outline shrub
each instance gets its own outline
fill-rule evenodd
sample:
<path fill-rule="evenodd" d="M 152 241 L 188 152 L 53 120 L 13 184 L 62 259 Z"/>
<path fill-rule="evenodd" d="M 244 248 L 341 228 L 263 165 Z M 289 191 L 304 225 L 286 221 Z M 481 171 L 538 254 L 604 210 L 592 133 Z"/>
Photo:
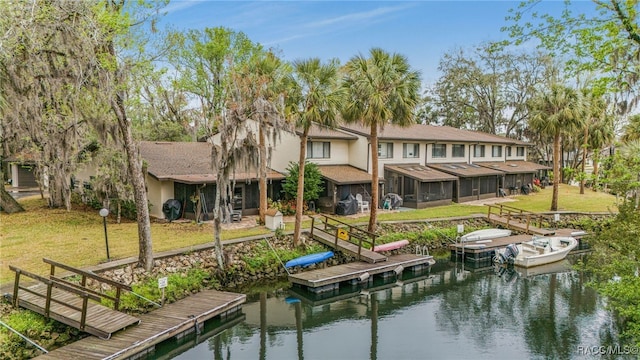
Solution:
<path fill-rule="evenodd" d="M 320 194 L 324 189 L 322 186 L 322 176 L 317 164 L 308 162 L 305 163 L 304 176 L 304 194 L 303 199 L 305 203 L 309 201 L 316 200 L 319 198 Z M 288 175 L 283 183 L 283 191 L 286 199 L 296 199 L 297 197 L 298 178 L 299 170 L 299 164 L 294 162 L 290 162 L 287 171 Z"/>

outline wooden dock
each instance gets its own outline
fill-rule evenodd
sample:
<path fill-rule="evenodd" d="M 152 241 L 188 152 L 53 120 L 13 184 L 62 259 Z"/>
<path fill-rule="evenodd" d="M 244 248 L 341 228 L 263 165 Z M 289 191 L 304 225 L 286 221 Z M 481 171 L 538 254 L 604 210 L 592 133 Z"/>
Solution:
<path fill-rule="evenodd" d="M 332 290 L 319 293 L 311 291 L 303 287 L 298 286 L 294 286 L 289 289 L 291 296 L 300 300 L 303 302 L 312 306 L 320 306 L 332 303 L 336 301 L 348 299 L 357 296 L 378 292 L 398 286 L 406 285 L 426 279 L 430 278 L 430 268 L 427 267 L 413 272 L 406 271 L 398 278 L 376 279 L 380 281 L 369 281 L 363 284 L 356 284 L 356 286 L 343 286 L 337 289 Z"/>
<path fill-rule="evenodd" d="M 339 239 L 336 239 L 335 235 L 325 232 L 321 230 L 315 229 L 312 235 L 315 240 L 342 252 L 354 256 L 359 257 L 360 260 L 370 263 L 377 263 L 387 261 L 387 257 L 379 253 L 363 248 L 359 248 L 359 246 L 350 242 Z"/>
<path fill-rule="evenodd" d="M 369 250 L 374 248 L 376 244 L 377 235 L 353 225 L 345 223 L 337 219 L 321 214 L 322 215 L 312 217 L 311 232 L 311 237 L 328 246 L 347 254 L 354 256 L 356 259 L 370 263 L 374 263 L 386 261 L 387 257 L 376 252 Z"/>
<path fill-rule="evenodd" d="M 87 302 L 83 326 L 82 312 L 77 310 L 83 308 L 83 299 L 73 293 L 56 288 L 51 288 L 51 298 L 56 300 L 49 303 L 48 314 L 49 317 L 70 326 L 78 328 L 88 333 L 103 339 L 108 339 L 116 332 L 120 330 L 139 323 L 140 319 L 93 302 Z M 17 304 L 22 307 L 45 316 L 47 306 L 46 302 L 47 285 L 39 284 L 31 287 L 20 289 Z"/>
<path fill-rule="evenodd" d="M 122 359 L 146 352 L 152 352 L 156 345 L 171 338 L 193 332 L 199 333 L 203 328 L 204 322 L 217 316 L 224 318 L 237 318 L 240 309 L 240 305 L 246 301 L 246 295 L 212 290 L 205 290 L 146 314 L 140 315 L 140 324 L 115 333 L 110 340 L 104 340 L 94 337 L 89 337 L 42 355 L 37 359 Z"/>
<path fill-rule="evenodd" d="M 388 257 L 387 261 L 379 263 L 372 263 L 357 262 L 329 267 L 290 275 L 289 280 L 295 285 L 301 286 L 305 287 L 311 291 L 319 292 L 328 291 L 338 288 L 341 282 L 350 281 L 364 281 L 370 277 L 379 274 L 383 274 L 388 275 L 393 273 L 400 274 L 407 268 L 420 268 L 433 265 L 435 261 L 432 256 L 428 256 L 409 254 L 400 254 Z"/>
<path fill-rule="evenodd" d="M 504 248 L 510 244 L 520 244 L 523 242 L 531 240 L 532 235 L 528 234 L 523 234 L 519 235 L 514 235 L 495 239 L 449 244 L 452 258 L 459 258 L 463 256 L 465 261 L 471 262 L 479 266 L 489 266 L 493 264 L 493 258 L 498 250 Z M 550 230 L 554 234 L 546 236 L 572 236 L 579 240 L 585 233 L 576 234 L 576 229 L 565 229 Z"/>
<path fill-rule="evenodd" d="M 9 267 L 15 274 L 14 288 L 10 297 L 13 307 L 22 307 L 104 339 L 108 339 L 114 333 L 125 328 L 139 323 L 140 319 L 118 311 L 122 291 L 131 291 L 130 287 L 102 277 L 98 275 L 68 266 L 45 258 L 44 262 L 51 265 L 50 277 L 45 277 L 23 270 L 11 265 Z M 92 279 L 116 289 L 116 296 L 107 295 L 86 287 L 87 279 Z M 81 279 L 79 283 L 58 277 L 55 273 L 56 267 L 71 271 Z M 99 304 L 104 299 L 113 303 L 114 310 Z M 25 277 L 38 282 L 33 285 L 25 285 L 22 279 Z"/>
<path fill-rule="evenodd" d="M 504 228 L 509 229 L 528 234 L 544 236 L 551 236 L 555 234 L 554 230 L 547 229 L 542 227 L 545 220 L 544 215 L 530 212 L 510 206 L 502 204 L 498 204 L 496 205 L 488 205 L 487 220 L 494 225 L 498 225 Z M 537 221 L 538 226 L 535 225 Z"/>

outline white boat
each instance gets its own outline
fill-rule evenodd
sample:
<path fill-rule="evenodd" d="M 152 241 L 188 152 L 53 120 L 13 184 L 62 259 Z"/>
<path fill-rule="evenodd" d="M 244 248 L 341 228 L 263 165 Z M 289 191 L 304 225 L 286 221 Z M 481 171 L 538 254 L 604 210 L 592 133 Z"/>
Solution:
<path fill-rule="evenodd" d="M 578 244 L 576 239 L 572 237 L 535 237 L 530 241 L 524 242 L 518 245 L 510 244 L 496 256 L 496 261 L 500 263 L 512 263 L 517 266 L 528 268 L 551 263 L 563 260 L 571 250 L 575 248 Z"/>
<path fill-rule="evenodd" d="M 511 235 L 512 231 L 507 229 L 492 228 L 490 229 L 484 229 L 471 232 L 460 237 L 460 240 L 463 242 L 477 241 L 494 239 L 509 236 Z"/>
<path fill-rule="evenodd" d="M 566 272 L 572 270 L 572 264 L 566 259 L 564 259 L 559 261 L 548 264 L 533 267 L 529 268 L 525 268 L 521 267 L 515 268 L 518 275 L 523 278 L 531 278 L 540 275 L 544 275 L 560 273 Z"/>

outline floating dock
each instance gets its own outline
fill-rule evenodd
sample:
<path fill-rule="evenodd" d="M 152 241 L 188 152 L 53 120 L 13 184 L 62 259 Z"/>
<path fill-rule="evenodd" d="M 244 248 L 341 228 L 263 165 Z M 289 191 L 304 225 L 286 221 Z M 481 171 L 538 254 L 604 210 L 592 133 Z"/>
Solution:
<path fill-rule="evenodd" d="M 328 291 L 332 291 L 338 288 L 340 283 L 347 282 L 356 283 L 368 281 L 370 277 L 375 275 L 382 276 L 400 276 L 405 269 L 413 271 L 417 271 L 429 266 L 433 265 L 435 261 L 432 256 L 425 255 L 403 254 L 388 256 L 387 261 L 376 263 L 357 262 L 335 266 L 289 275 L 289 280 L 295 285 L 303 287 L 310 291 L 318 293 Z"/>
<path fill-rule="evenodd" d="M 228 319 L 232 322 L 241 312 L 240 305 L 246 301 L 246 295 L 212 290 L 205 290 L 146 314 L 140 315 L 140 324 L 125 329 L 113 334 L 108 341 L 91 336 L 50 352 L 37 358 L 40 359 L 123 359 L 142 354 L 154 352 L 156 345 L 166 340 L 176 337 L 181 337 L 194 332 L 199 333 L 203 331 L 205 321 L 217 317 L 223 320 Z"/>
<path fill-rule="evenodd" d="M 500 250 L 510 244 L 520 244 L 531 239 L 533 235 L 525 234 L 520 235 L 515 235 L 493 239 L 450 244 L 451 255 L 452 259 L 458 259 L 463 258 L 464 261 L 472 264 L 476 267 L 480 267 L 491 266 L 493 263 L 493 259 L 499 249 Z M 553 231 L 553 236 L 572 236 L 579 241 L 585 235 L 584 232 L 578 231 L 574 229 L 558 229 Z"/>

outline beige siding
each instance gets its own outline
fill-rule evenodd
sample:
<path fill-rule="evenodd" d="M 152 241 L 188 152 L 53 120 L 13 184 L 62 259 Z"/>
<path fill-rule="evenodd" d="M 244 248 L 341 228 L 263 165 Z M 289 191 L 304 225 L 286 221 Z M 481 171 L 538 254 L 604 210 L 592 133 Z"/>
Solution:
<path fill-rule="evenodd" d="M 146 181 L 148 193 L 148 200 L 151 206 L 150 209 L 150 216 L 161 218 L 165 217 L 162 211 L 163 204 L 168 200 L 174 198 L 174 181 L 159 181 L 152 177 L 146 176 Z"/>

